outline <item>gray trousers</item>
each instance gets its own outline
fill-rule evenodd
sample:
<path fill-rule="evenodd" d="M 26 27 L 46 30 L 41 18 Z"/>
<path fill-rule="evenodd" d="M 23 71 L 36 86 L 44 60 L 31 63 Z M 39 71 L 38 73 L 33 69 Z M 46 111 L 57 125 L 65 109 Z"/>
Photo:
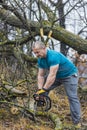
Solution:
<path fill-rule="evenodd" d="M 61 84 L 65 85 L 64 86 L 64 87 L 66 94 L 68 97 L 69 102 L 70 106 L 70 110 L 73 123 L 76 124 L 80 121 L 81 115 L 80 104 L 77 93 L 78 80 L 78 76 L 75 74 L 74 74 L 70 76 L 65 78 L 57 79 L 56 79 L 54 83 L 49 89 L 49 91 L 55 88 L 56 87 L 57 87 Z"/>

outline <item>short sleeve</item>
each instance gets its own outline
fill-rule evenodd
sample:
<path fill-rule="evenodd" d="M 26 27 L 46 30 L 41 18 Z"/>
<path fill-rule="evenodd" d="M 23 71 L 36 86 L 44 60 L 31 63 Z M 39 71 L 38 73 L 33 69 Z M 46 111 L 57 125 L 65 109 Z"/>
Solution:
<path fill-rule="evenodd" d="M 55 55 L 54 57 L 54 55 L 50 57 L 49 62 L 50 67 L 53 66 L 60 64 L 60 56 L 59 58 L 57 54 L 57 56 Z"/>

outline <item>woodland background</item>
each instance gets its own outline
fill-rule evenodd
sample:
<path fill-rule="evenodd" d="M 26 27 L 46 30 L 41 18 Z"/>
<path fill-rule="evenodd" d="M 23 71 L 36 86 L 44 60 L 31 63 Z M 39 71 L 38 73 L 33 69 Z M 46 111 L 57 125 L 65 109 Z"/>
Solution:
<path fill-rule="evenodd" d="M 71 124 L 71 120 L 69 112 L 69 106 L 67 98 L 62 86 L 50 92 L 50 97 L 52 101 L 52 106 L 51 110 L 47 113 L 39 113 L 38 112 L 36 116 L 31 110 L 33 106 L 33 95 L 37 88 L 37 70 L 38 72 L 37 63 L 37 59 L 32 53 L 32 44 L 37 40 L 42 40 L 50 49 L 54 49 L 63 53 L 67 57 L 78 67 L 80 76 L 79 80 L 78 91 L 79 98 L 81 103 L 82 111 L 82 119 L 83 125 L 82 130 L 87 130 L 87 1 L 85 0 L 26 0 L 0 0 L 0 130 L 60 130 L 58 129 L 64 130 L 75 129 Z M 37 119 L 34 122 L 34 116 Z"/>

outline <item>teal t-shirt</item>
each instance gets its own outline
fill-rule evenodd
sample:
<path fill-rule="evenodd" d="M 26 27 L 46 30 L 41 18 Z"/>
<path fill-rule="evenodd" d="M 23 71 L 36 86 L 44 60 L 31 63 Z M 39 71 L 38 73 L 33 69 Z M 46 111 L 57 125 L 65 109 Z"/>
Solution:
<path fill-rule="evenodd" d="M 70 61 L 61 53 L 57 52 L 53 50 L 47 50 L 47 53 L 45 58 L 38 58 L 38 64 L 39 68 L 48 69 L 50 69 L 50 67 L 55 65 L 59 64 L 59 66 L 56 76 L 56 78 L 62 78 L 67 77 L 75 73 L 77 73 L 78 70 L 77 69 L 75 65 Z"/>

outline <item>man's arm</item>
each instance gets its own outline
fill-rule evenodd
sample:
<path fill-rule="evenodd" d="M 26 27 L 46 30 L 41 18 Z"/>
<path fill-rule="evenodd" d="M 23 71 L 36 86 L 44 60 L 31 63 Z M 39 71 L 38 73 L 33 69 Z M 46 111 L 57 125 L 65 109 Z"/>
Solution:
<path fill-rule="evenodd" d="M 44 84 L 44 82 L 45 76 L 44 78 L 45 74 L 45 69 L 43 69 L 39 68 L 38 75 L 38 89 L 42 89 Z"/>
<path fill-rule="evenodd" d="M 43 88 L 47 89 L 54 83 L 56 76 L 56 74 L 58 70 L 59 65 L 55 65 L 55 66 L 50 67 L 50 71 L 45 84 L 43 87 Z"/>

